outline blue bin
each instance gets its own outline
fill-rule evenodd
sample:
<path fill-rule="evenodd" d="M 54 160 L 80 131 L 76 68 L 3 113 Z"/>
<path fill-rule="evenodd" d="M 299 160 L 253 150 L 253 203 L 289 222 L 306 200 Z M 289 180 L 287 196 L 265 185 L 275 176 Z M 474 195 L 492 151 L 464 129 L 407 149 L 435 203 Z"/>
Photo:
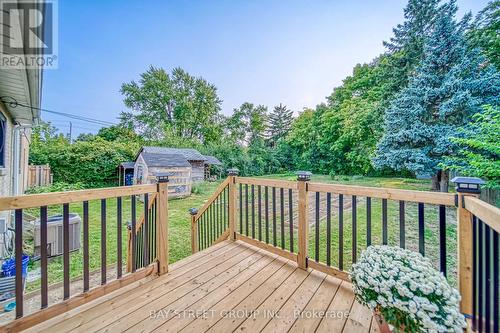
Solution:
<path fill-rule="evenodd" d="M 16 275 L 15 262 L 15 258 L 12 258 L 5 260 L 2 265 L 2 272 L 4 277 L 9 277 L 14 276 Z M 23 255 L 22 258 L 22 277 L 26 277 L 27 273 L 29 260 L 29 256 L 27 255 Z"/>

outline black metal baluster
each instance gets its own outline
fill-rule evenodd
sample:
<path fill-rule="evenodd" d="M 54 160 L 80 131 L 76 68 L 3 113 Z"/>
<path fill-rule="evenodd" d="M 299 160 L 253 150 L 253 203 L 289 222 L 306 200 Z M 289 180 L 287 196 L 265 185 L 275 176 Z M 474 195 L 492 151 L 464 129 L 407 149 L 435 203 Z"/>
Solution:
<path fill-rule="evenodd" d="M 218 215 L 218 211 L 217 196 L 214 201 L 213 201 L 211 205 L 213 206 L 214 225 L 214 240 L 217 239 L 217 238 L 219 234 Z"/>
<path fill-rule="evenodd" d="M 47 251 L 48 247 L 47 230 L 47 219 L 48 215 L 47 210 L 47 206 L 41 206 L 40 209 L 40 252 L 41 274 L 41 309 L 48 307 L 48 282 L 47 259 L 48 255 Z"/>
<path fill-rule="evenodd" d="M 132 194 L 131 199 L 131 233 L 132 251 L 131 256 L 132 268 L 132 272 L 135 272 L 137 267 L 136 264 L 137 245 L 136 228 L 136 196 Z"/>
<path fill-rule="evenodd" d="M 149 208 L 149 194 L 147 193 L 145 194 L 144 195 L 144 216 L 143 233 L 144 231 L 143 238 L 143 257 L 144 267 L 149 265 L 149 230 L 150 225 L 149 220 L 150 215 Z"/>
<path fill-rule="evenodd" d="M 343 194 L 339 194 L 339 245 L 339 270 L 343 270 L 343 219 Z"/>
<path fill-rule="evenodd" d="M 239 224 L 240 234 L 243 234 L 243 203 L 242 188 L 242 184 L 239 184 L 239 215 L 240 219 L 239 220 Z"/>
<path fill-rule="evenodd" d="M 249 236 L 249 211 L 248 206 L 249 204 L 248 199 L 249 193 L 248 188 L 248 184 L 245 184 L 245 222 L 246 232 L 246 236 Z"/>
<path fill-rule="evenodd" d="M 117 197 L 117 278 L 120 278 L 122 275 L 122 199 L 121 197 Z"/>
<path fill-rule="evenodd" d="M 478 322 L 478 328 L 479 332 L 483 332 L 483 302 L 484 298 L 483 291 L 483 262 L 484 258 L 483 251 L 483 224 L 481 220 L 478 220 Z"/>
<path fill-rule="evenodd" d="M 320 225 L 319 227 L 320 219 L 320 192 L 316 192 L 315 197 L 316 201 L 315 206 L 316 207 L 315 214 L 315 261 L 319 263 L 319 245 Z"/>
<path fill-rule="evenodd" d="M 106 249 L 106 199 L 101 199 L 101 285 L 107 284 L 106 283 Z"/>
<path fill-rule="evenodd" d="M 406 247 L 405 242 L 405 202 L 403 201 L 399 201 L 399 221 L 400 243 L 400 247 L 404 249 Z"/>
<path fill-rule="evenodd" d="M 486 224 L 484 225 L 485 237 L 485 332 L 490 332 L 491 326 L 491 258 L 490 253 L 491 255 L 491 250 L 490 235 L 491 237 L 490 227 Z M 499 260 L 496 257 L 495 260 Z M 495 309 L 496 312 L 499 309 Z"/>
<path fill-rule="evenodd" d="M 69 204 L 63 204 L 63 299 L 65 300 L 70 297 L 70 264 L 69 241 Z"/>
<path fill-rule="evenodd" d="M 367 231 L 367 248 L 369 245 L 370 247 L 372 243 L 371 228 L 371 199 L 372 198 L 368 197 L 366 199 L 366 205 Z"/>
<path fill-rule="evenodd" d="M 210 238 L 209 245 L 210 247 L 215 239 L 214 222 L 214 218 L 213 205 L 210 205 L 209 208 L 209 226 Z"/>
<path fill-rule="evenodd" d="M 223 191 L 222 200 L 222 204 L 223 218 L 222 216 L 223 224 L 223 228 L 224 230 L 227 229 L 227 219 L 226 206 L 227 200 L 226 202 L 227 186 Z"/>
<path fill-rule="evenodd" d="M 269 241 L 269 231 L 270 233 L 269 224 L 269 197 L 268 188 L 269 187 L 265 186 L 265 241 L 268 245 Z"/>
<path fill-rule="evenodd" d="M 493 317 L 493 332 L 500 332 L 500 328 L 499 327 L 500 323 L 499 314 L 500 311 L 499 296 L 500 287 L 499 282 L 500 275 L 499 268 L 499 262 L 498 258 L 499 254 L 499 233 L 495 231 L 493 233 L 493 259 L 494 257 L 493 266 L 493 308 L 494 312 Z"/>
<path fill-rule="evenodd" d="M 289 208 L 289 221 L 290 241 L 290 252 L 294 253 L 294 242 L 293 223 L 293 198 L 292 189 L 289 189 Z"/>
<path fill-rule="evenodd" d="M 274 186 L 272 189 L 272 202 L 273 228 L 273 246 L 276 246 L 277 244 L 277 229 L 276 210 L 276 189 Z"/>
<path fill-rule="evenodd" d="M 15 288 L 16 310 L 16 319 L 23 317 L 23 294 L 24 290 L 23 285 L 22 266 L 23 254 L 23 242 L 22 238 L 23 232 L 23 213 L 22 209 L 16 209 L 15 212 L 15 268 L 16 272 L 15 279 Z M 18 273 L 21 272 L 21 274 Z"/>
<path fill-rule="evenodd" d="M 89 268 L 90 270 L 89 263 L 89 202 L 84 200 L 83 205 L 83 291 L 85 292 L 89 290 L 89 281 L 90 277 Z"/>
<path fill-rule="evenodd" d="M 388 243 L 388 234 L 387 215 L 388 217 L 387 208 L 387 199 L 382 199 L 382 239 L 383 245 L 387 245 Z"/>
<path fill-rule="evenodd" d="M 352 263 L 355 263 L 357 260 L 357 197 L 354 195 L 352 195 L 352 247 Z"/>
<path fill-rule="evenodd" d="M 329 267 L 331 264 L 331 193 L 327 192 L 326 203 L 326 263 Z"/>
<path fill-rule="evenodd" d="M 258 185 L 258 191 L 257 189 L 258 195 L 258 237 L 259 241 L 262 241 L 262 214 L 261 195 L 261 185 Z"/>
<path fill-rule="evenodd" d="M 445 277 L 447 276 L 446 257 L 446 206 L 440 204 L 439 209 L 439 236 L 440 242 L 439 240 L 440 252 L 440 269 L 442 273 L 443 273 Z"/>
<path fill-rule="evenodd" d="M 473 295 L 472 300 L 473 304 L 472 305 L 472 329 L 474 332 L 477 328 L 477 286 L 478 282 L 477 276 L 478 272 L 477 265 L 477 239 L 478 235 L 477 228 L 477 220 L 474 215 L 472 218 L 472 248 L 473 252 L 472 259 L 472 267 L 473 265 L 472 272 L 472 291 Z"/>
<path fill-rule="evenodd" d="M 254 185 L 251 185 L 251 214 L 252 232 L 252 238 L 255 239 L 255 192 Z"/>
<path fill-rule="evenodd" d="M 284 206 L 284 189 L 282 188 L 280 188 L 280 227 L 281 245 L 282 249 L 285 249 L 285 220 L 284 213 L 285 215 Z"/>
<path fill-rule="evenodd" d="M 201 234 L 203 245 L 203 249 L 206 249 L 207 245 L 207 227 L 205 222 L 205 218 L 206 214 L 204 212 L 201 216 L 201 225 L 202 229 L 201 230 L 202 234 Z"/>
<path fill-rule="evenodd" d="M 211 205 L 212 209 L 212 233 L 213 236 L 211 246 L 215 242 L 218 237 L 217 238 L 216 227 L 216 208 L 213 204 Z"/>
<path fill-rule="evenodd" d="M 424 213 L 424 204 L 422 203 L 418 203 L 418 221 L 419 241 L 419 251 L 424 257 L 425 255 L 425 231 L 424 218 L 425 220 Z"/>
<path fill-rule="evenodd" d="M 202 250 L 203 249 L 202 244 L 202 229 L 201 218 L 199 218 L 196 223 L 197 223 L 198 227 L 197 230 L 197 234 L 198 250 Z"/>

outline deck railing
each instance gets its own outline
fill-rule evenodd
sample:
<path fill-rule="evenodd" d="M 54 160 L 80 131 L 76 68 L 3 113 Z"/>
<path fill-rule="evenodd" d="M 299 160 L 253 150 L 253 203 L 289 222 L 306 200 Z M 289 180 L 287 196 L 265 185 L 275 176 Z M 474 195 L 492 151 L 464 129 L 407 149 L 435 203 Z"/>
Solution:
<path fill-rule="evenodd" d="M 191 247 L 192 253 L 199 251 L 216 244 L 228 238 L 229 234 L 229 200 L 229 179 L 222 182 L 200 210 L 194 208 L 190 210 L 191 216 Z"/>
<path fill-rule="evenodd" d="M 312 268 L 349 281 L 348 271 L 363 250 L 373 244 L 383 244 L 396 245 L 416 251 L 431 259 L 435 265 L 452 283 L 457 285 L 462 296 L 461 305 L 462 312 L 473 319 L 473 327 L 479 331 L 498 332 L 499 253 L 498 244 L 498 234 L 500 227 L 500 210 L 478 199 L 478 191 L 468 191 L 459 186 L 458 194 L 318 183 L 310 182 L 310 173 L 300 173 L 297 181 L 275 180 L 259 178 L 237 177 L 237 170 L 231 170 L 229 176 L 199 212 L 193 211 L 192 230 L 193 252 L 203 249 L 225 238 L 247 242 L 294 261 L 302 268 Z M 202 216 L 218 205 L 222 193 L 224 193 L 224 211 L 228 213 L 222 217 L 208 213 L 208 226 L 201 227 L 205 221 Z M 217 225 L 227 226 L 227 228 L 215 229 Z M 214 232 L 218 237 L 209 236 Z"/>
<path fill-rule="evenodd" d="M 40 311 L 25 315 L 23 307 L 23 293 L 25 276 L 16 273 L 15 282 L 16 320 L 2 327 L 5 330 L 21 330 L 45 320 L 154 273 L 163 274 L 168 270 L 167 204 L 168 196 L 167 185 L 168 179 L 161 179 L 157 184 L 128 186 L 122 187 L 8 197 L 0 197 L 0 211 L 13 211 L 15 224 L 15 272 L 22 272 L 22 262 L 24 244 L 23 233 L 25 224 L 22 212 L 28 210 L 31 215 L 39 216 L 40 232 L 40 267 L 41 277 L 40 292 L 41 298 Z M 62 222 L 63 301 L 49 306 L 48 251 L 48 212 L 57 210 L 62 207 Z M 70 210 L 81 209 L 83 226 L 82 248 L 83 256 L 82 274 L 83 294 L 70 295 L 70 266 L 74 264 L 70 259 Z M 90 288 L 90 247 L 89 202 L 96 200 L 100 201 L 100 222 L 99 226 L 100 252 L 100 286 Z M 131 245 L 126 250 L 127 265 L 133 273 L 122 275 L 123 256 L 122 239 L 124 222 L 124 200 L 130 200 L 130 213 L 132 229 L 137 233 L 129 232 Z M 108 282 L 108 245 L 109 241 L 116 242 L 116 279 Z M 138 225 L 136 222 L 138 197 L 143 199 L 144 211 Z M 108 235 L 109 227 L 116 227 L 116 240 L 111 240 Z M 111 200 L 116 200 L 116 211 L 110 213 L 108 206 Z M 108 213 L 116 214 L 116 223 L 109 224 Z"/>

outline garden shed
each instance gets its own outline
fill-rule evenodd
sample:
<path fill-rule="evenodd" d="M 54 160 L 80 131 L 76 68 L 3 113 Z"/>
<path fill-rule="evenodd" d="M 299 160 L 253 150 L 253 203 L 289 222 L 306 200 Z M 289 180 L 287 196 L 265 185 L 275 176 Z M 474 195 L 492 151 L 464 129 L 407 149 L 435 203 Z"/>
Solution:
<path fill-rule="evenodd" d="M 154 182 L 156 173 L 169 174 L 169 192 L 177 197 L 186 196 L 190 194 L 192 184 L 207 179 L 206 176 L 212 165 L 223 165 L 215 156 L 205 156 L 195 149 L 181 148 L 174 148 L 145 146 L 141 148 L 136 157 L 134 164 L 134 184 L 145 184 Z M 208 175 L 210 178 L 210 171 Z"/>
<path fill-rule="evenodd" d="M 214 156 L 209 155 L 205 155 L 206 160 L 205 163 L 205 180 L 215 180 L 216 176 L 214 174 L 215 172 L 220 179 L 222 171 L 222 166 L 223 166 L 222 162 L 219 160 Z"/>

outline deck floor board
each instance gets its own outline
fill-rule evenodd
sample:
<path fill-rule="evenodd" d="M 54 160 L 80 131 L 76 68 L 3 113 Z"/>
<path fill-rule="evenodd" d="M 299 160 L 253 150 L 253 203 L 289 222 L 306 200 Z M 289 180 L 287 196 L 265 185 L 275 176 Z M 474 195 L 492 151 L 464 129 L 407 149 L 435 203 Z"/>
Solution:
<path fill-rule="evenodd" d="M 245 243 L 227 241 L 185 259 L 171 266 L 169 273 L 146 282 L 140 281 L 31 328 L 28 332 L 185 332 L 361 332 L 377 332 L 376 324 L 369 309 L 355 301 L 351 284 L 311 269 L 305 271 L 298 268 L 296 263 Z"/>

